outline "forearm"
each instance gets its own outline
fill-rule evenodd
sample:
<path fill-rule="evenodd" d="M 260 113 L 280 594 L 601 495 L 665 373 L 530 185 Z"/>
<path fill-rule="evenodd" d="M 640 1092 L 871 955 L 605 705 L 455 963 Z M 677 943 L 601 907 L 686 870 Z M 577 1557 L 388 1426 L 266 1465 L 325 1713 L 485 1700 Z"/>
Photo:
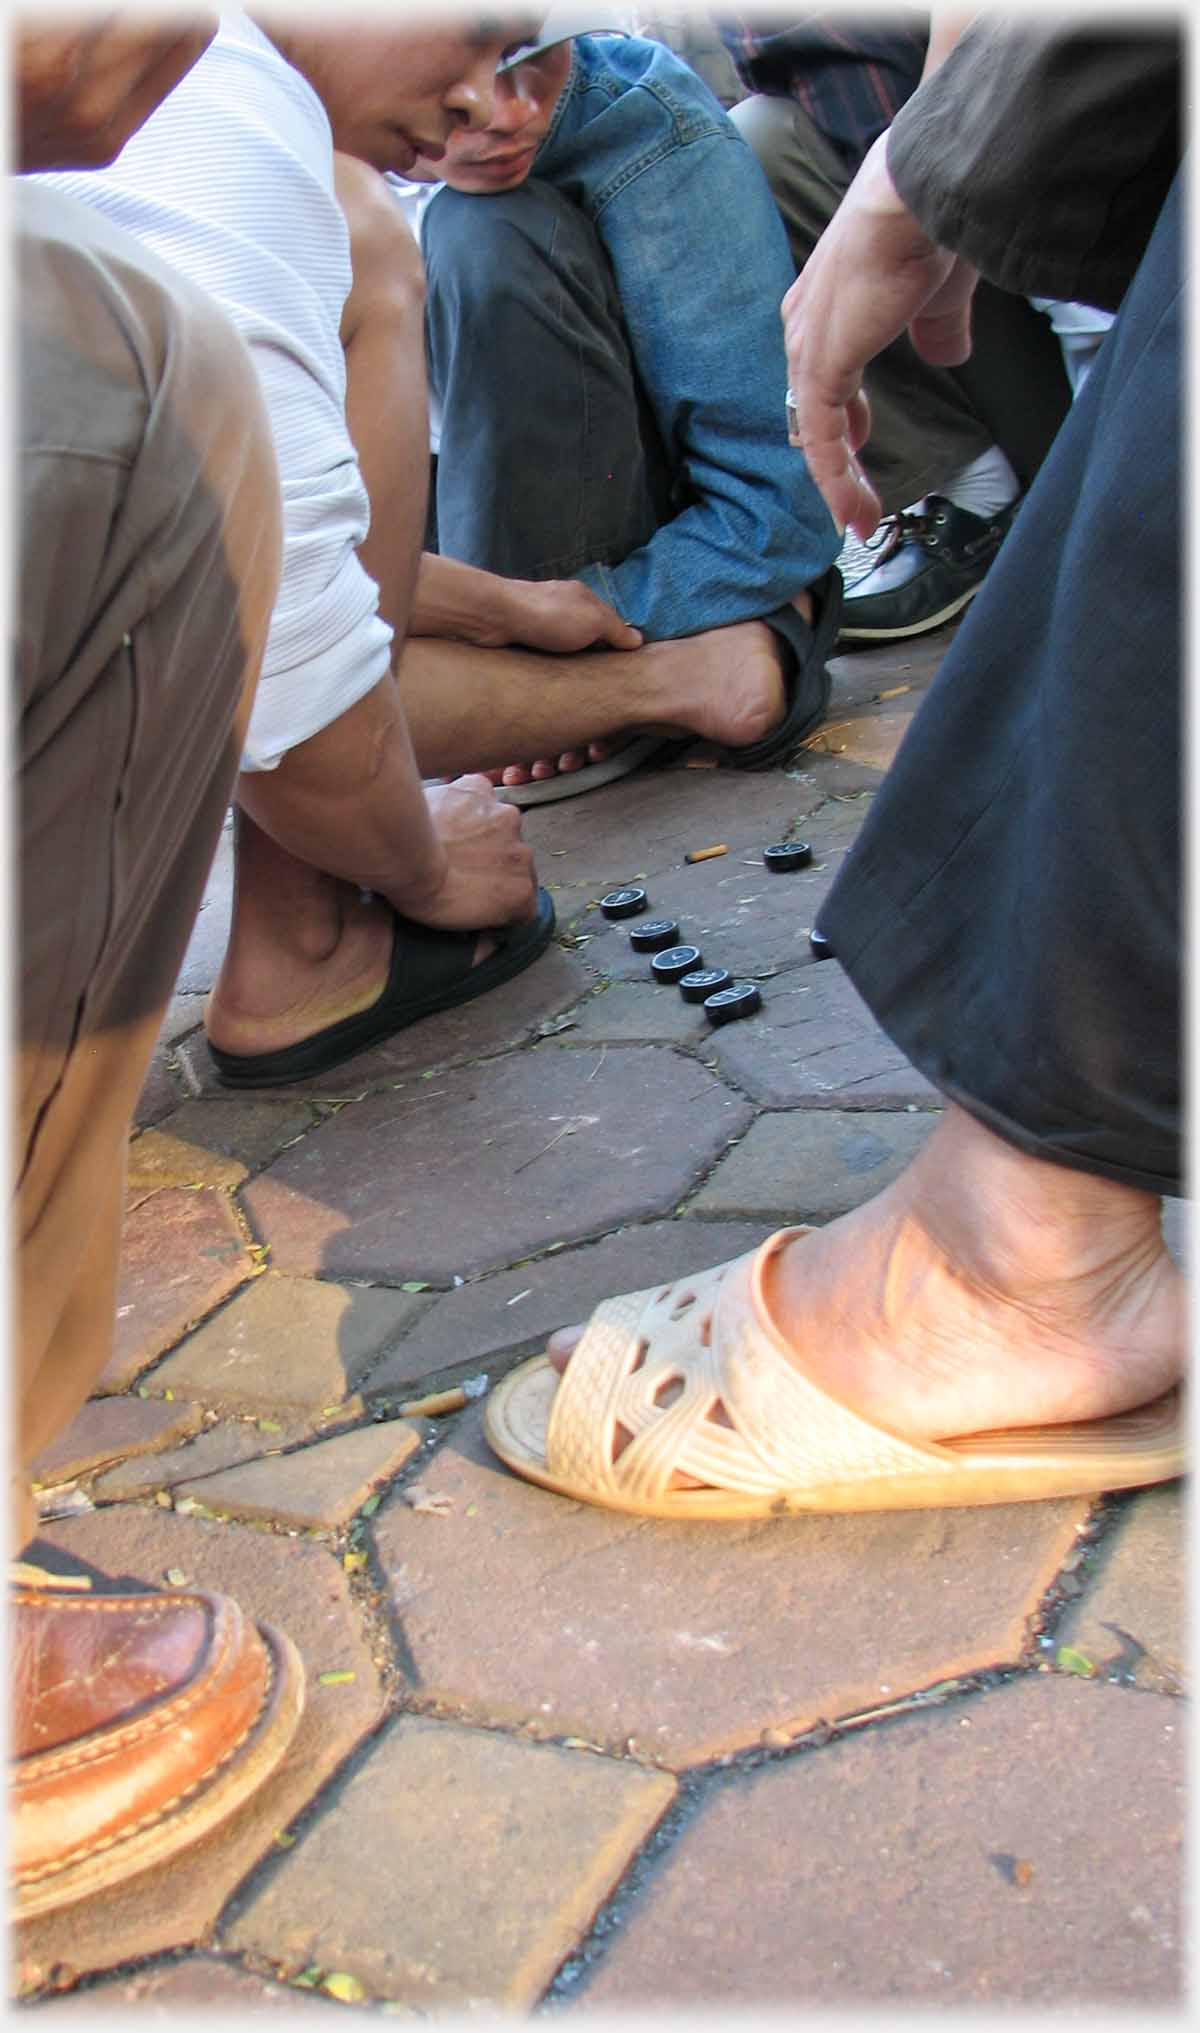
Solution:
<path fill-rule="evenodd" d="M 383 895 L 400 911 L 411 907 L 415 899 L 436 892 L 444 879 L 446 857 L 432 824 L 394 675 L 389 675 L 337 720 L 290 751 L 275 770 L 243 773 L 238 781 L 238 802 L 269 836 L 301 861 Z"/>
<path fill-rule="evenodd" d="M 501 577 L 432 552 L 423 552 L 419 562 L 409 632 L 411 636 L 461 640 L 477 644 L 500 644 L 512 640 L 509 583 Z"/>
<path fill-rule="evenodd" d="M 978 9 L 953 8 L 936 11 L 931 22 L 927 51 L 920 79 L 922 84 L 937 70 L 974 19 Z"/>

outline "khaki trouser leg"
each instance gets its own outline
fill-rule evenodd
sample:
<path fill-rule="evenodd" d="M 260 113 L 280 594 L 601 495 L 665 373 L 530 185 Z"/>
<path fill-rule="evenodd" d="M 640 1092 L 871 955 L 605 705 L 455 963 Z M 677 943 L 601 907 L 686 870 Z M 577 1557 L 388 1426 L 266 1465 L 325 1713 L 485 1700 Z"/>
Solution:
<path fill-rule="evenodd" d="M 280 567 L 278 481 L 265 413 L 247 353 L 217 309 L 114 228 L 58 193 L 18 185 L 15 197 L 20 397 L 17 796 L 21 875 L 16 1094 L 14 1545 L 26 1543 L 33 1513 L 22 1471 L 83 1403 L 110 1356 L 130 1118 L 180 965 L 231 789 Z"/>

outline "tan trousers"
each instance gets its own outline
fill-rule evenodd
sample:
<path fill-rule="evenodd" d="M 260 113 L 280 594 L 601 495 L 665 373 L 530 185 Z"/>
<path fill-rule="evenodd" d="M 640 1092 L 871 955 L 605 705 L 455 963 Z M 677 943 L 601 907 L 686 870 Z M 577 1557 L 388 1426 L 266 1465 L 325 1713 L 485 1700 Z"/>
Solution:
<path fill-rule="evenodd" d="M 220 310 L 91 209 L 57 193 L 13 179 L 19 442 L 16 611 L 15 820 L 19 835 L 19 966 L 16 981 L 13 1437 L 14 1551 L 33 1529 L 25 1469 L 83 1403 L 110 1356 L 130 1120 L 197 909 L 231 788 L 279 574 L 279 483 L 265 410 L 247 352 Z"/>

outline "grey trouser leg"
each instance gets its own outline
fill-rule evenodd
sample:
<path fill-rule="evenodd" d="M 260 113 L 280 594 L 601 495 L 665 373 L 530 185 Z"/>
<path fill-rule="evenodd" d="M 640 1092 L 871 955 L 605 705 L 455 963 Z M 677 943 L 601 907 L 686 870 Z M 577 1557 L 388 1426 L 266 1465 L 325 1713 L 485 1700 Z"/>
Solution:
<path fill-rule="evenodd" d="M 533 579 L 568 578 L 590 563 L 616 564 L 649 539 L 671 510 L 669 478 L 657 431 L 639 388 L 607 255 L 586 217 L 553 188 L 532 178 L 516 191 L 478 197 L 443 189 L 430 203 L 422 228 L 428 283 L 427 330 L 430 387 L 442 405 L 443 426 L 436 482 L 436 543 L 443 554 L 499 574 Z"/>
<path fill-rule="evenodd" d="M 279 572 L 279 488 L 268 423 L 249 357 L 221 312 L 85 205 L 15 178 L 13 189 L 19 445 L 15 751 L 20 860 L 15 1237 L 18 1249 L 14 1471 L 17 1543 L 28 1537 L 32 1511 L 19 1473 L 75 1413 L 110 1356 L 129 1122 L 194 918 L 232 785 Z"/>
<path fill-rule="evenodd" d="M 980 283 L 973 310 L 973 353 L 962 369 L 939 369 L 921 360 L 906 337 L 895 341 L 868 366 L 865 379 L 874 426 L 862 456 L 888 514 L 935 490 L 994 443 L 1003 448 L 1024 487 L 1029 485 L 1069 407 L 1070 391 L 1052 335 L 1025 301 Z M 848 187 L 850 174 L 832 146 L 794 100 L 756 94 L 732 109 L 731 116 L 762 165 L 784 223 L 797 271 L 802 270 Z"/>

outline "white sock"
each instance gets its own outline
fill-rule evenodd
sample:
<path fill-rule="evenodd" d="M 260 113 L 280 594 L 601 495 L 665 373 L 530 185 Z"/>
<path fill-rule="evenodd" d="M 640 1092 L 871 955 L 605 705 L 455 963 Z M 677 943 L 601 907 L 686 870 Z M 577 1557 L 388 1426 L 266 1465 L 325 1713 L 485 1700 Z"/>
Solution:
<path fill-rule="evenodd" d="M 999 446 L 994 446 L 962 469 L 943 485 L 934 490 L 957 506 L 983 519 L 1010 505 L 1019 492 L 1019 482 L 1015 471 Z"/>

